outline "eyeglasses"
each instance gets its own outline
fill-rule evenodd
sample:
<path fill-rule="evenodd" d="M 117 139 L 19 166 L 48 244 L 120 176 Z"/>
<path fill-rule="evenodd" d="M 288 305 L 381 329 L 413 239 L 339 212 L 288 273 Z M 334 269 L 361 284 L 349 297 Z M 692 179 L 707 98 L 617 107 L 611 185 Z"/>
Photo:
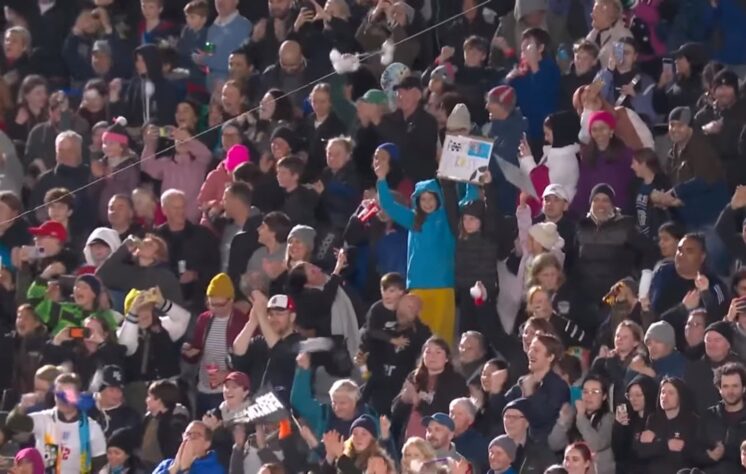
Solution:
<path fill-rule="evenodd" d="M 600 395 L 604 392 L 600 389 L 585 389 L 581 391 L 583 395 Z"/>

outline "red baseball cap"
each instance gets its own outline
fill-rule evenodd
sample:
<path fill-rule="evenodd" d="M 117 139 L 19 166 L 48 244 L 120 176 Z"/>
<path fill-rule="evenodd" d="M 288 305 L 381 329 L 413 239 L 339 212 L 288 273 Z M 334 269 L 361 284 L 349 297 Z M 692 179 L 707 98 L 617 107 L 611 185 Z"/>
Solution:
<path fill-rule="evenodd" d="M 36 237 L 53 237 L 63 242 L 67 241 L 68 236 L 67 231 L 61 223 L 53 221 L 46 221 L 41 226 L 29 228 L 29 232 Z"/>
<path fill-rule="evenodd" d="M 248 391 L 250 390 L 250 381 L 249 377 L 244 372 L 235 371 L 228 374 L 225 379 L 225 382 L 232 381 L 236 383 Z"/>

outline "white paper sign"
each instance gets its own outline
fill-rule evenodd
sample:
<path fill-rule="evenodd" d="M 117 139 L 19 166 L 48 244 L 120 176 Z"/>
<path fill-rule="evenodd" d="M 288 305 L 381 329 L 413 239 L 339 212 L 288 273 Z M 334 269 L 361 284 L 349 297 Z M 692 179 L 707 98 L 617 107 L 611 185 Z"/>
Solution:
<path fill-rule="evenodd" d="M 442 178 L 446 178 L 452 180 L 479 183 L 479 178 L 488 168 L 489 161 L 492 153 L 493 141 L 481 138 L 461 135 L 446 135 L 443 147 L 437 175 Z"/>
<path fill-rule="evenodd" d="M 530 178 L 525 174 L 521 168 L 507 161 L 496 154 L 495 153 L 494 158 L 507 181 L 517 187 L 521 191 L 527 194 L 535 199 L 539 199 L 537 192 Z"/>
<path fill-rule="evenodd" d="M 271 391 L 270 392 L 257 398 L 254 403 L 241 412 L 237 413 L 234 417 L 227 421 L 248 423 L 275 418 L 286 411 L 284 406 Z"/>

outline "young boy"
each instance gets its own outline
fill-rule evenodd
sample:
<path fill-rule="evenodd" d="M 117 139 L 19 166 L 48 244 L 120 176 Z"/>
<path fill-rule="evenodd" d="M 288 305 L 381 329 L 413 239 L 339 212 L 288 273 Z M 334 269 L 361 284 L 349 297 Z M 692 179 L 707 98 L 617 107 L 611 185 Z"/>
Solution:
<path fill-rule="evenodd" d="M 300 180 L 305 168 L 305 164 L 300 158 L 291 155 L 279 160 L 277 164 L 277 179 L 279 186 L 285 191 L 285 199 L 282 211 L 289 216 L 293 224 L 307 225 L 312 227 L 316 225 L 315 211 L 319 201 L 319 194 L 315 191 L 300 185 Z"/>
<path fill-rule="evenodd" d="M 366 316 L 366 321 L 363 327 L 366 333 L 367 339 L 380 340 L 388 342 L 389 338 L 382 330 L 386 327 L 396 323 L 396 310 L 399 302 L 406 292 L 406 280 L 400 273 L 387 273 L 381 277 L 380 284 L 381 299 L 373 304 L 370 308 Z"/>
<path fill-rule="evenodd" d="M 139 457 L 147 471 L 154 469 L 164 458 L 173 458 L 178 451 L 182 441 L 181 436 L 189 422 L 189 415 L 185 407 L 178 403 L 181 397 L 179 387 L 173 382 L 169 380 L 160 380 L 151 383 L 148 387 L 147 394 L 145 401 L 147 411 L 143 423 L 143 430 L 142 445 L 138 447 Z M 167 428 L 159 425 L 163 423 L 168 423 Z"/>
<path fill-rule="evenodd" d="M 493 87 L 499 84 L 505 76 L 505 70 L 497 70 L 486 65 L 489 53 L 489 45 L 486 39 L 478 36 L 472 35 L 463 42 L 463 56 L 464 64 L 457 69 L 455 76 L 456 91 L 467 99 L 466 103 L 473 121 L 481 126 L 488 121 L 488 116 L 483 106 L 485 94 Z"/>
<path fill-rule="evenodd" d="M 175 45 L 178 37 L 178 31 L 176 25 L 168 21 L 162 21 L 160 17 L 163 9 L 163 0 L 141 0 L 140 4 L 143 18 L 138 26 L 138 38 L 141 44 L 157 44 L 166 43 L 170 45 Z"/>
<path fill-rule="evenodd" d="M 205 0 L 191 0 L 184 8 L 186 24 L 182 30 L 177 47 L 180 60 L 180 67 L 187 68 L 190 72 L 187 84 L 187 89 L 189 93 L 201 92 L 207 93 L 205 85 L 206 77 L 204 70 L 192 60 L 192 56 L 195 52 L 204 50 L 207 39 L 207 31 L 206 24 L 209 13 L 209 6 Z"/>

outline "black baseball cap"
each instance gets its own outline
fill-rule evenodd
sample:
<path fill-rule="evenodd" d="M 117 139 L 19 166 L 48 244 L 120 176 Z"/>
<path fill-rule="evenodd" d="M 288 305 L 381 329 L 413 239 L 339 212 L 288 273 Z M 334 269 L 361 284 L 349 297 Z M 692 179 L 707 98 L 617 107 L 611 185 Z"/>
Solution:
<path fill-rule="evenodd" d="M 415 89 L 422 90 L 422 85 L 421 80 L 417 77 L 413 75 L 404 77 L 399 84 L 394 86 L 393 90 L 406 89 Z"/>

